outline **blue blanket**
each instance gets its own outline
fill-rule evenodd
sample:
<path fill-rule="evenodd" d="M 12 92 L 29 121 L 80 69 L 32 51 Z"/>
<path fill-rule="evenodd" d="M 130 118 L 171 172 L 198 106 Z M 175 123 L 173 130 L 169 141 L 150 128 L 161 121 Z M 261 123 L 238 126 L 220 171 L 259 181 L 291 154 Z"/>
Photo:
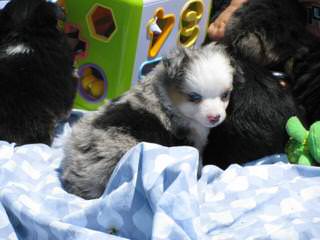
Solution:
<path fill-rule="evenodd" d="M 197 180 L 198 151 L 191 147 L 174 147 L 170 148 L 148 143 L 141 143 L 129 151 L 122 159 L 115 170 L 102 197 L 94 200 L 85 200 L 64 191 L 59 180 L 59 168 L 63 153 L 62 149 L 64 136 L 58 137 L 52 147 L 41 144 L 26 145 L 18 147 L 6 142 L 0 142 L 0 239 L 37 239 L 41 240 L 96 239 L 158 239 L 198 239 L 202 240 L 211 239 L 217 240 L 242 239 L 307 239 L 320 239 L 320 168 L 289 165 L 285 155 L 277 155 L 264 158 L 245 166 L 233 165 L 224 171 L 214 166 L 204 166 L 201 178 Z M 70 130 L 68 124 L 59 130 L 67 135 Z"/>
<path fill-rule="evenodd" d="M 10 1 L 7 0 L 0 0 L 0 9 L 1 9 Z"/>

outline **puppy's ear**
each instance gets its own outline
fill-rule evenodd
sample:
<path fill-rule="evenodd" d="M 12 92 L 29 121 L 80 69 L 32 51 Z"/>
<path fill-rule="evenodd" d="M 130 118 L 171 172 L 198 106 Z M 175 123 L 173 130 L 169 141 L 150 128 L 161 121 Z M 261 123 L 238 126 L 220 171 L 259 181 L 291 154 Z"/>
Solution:
<path fill-rule="evenodd" d="M 234 81 L 235 83 L 239 83 L 241 84 L 245 83 L 246 79 L 245 78 L 244 73 L 241 67 L 237 67 L 236 69 L 235 67 L 235 71 L 233 75 Z"/>
<path fill-rule="evenodd" d="M 177 47 L 169 52 L 163 59 L 163 64 L 166 70 L 169 77 L 170 78 L 175 78 L 181 71 L 184 68 L 191 57 L 191 50 L 181 47 Z"/>
<path fill-rule="evenodd" d="M 241 61 L 234 59 L 236 58 L 230 57 L 230 61 L 231 65 L 234 69 L 234 75 L 233 73 L 234 83 L 244 83 L 245 81 L 243 66 L 241 65 Z"/>

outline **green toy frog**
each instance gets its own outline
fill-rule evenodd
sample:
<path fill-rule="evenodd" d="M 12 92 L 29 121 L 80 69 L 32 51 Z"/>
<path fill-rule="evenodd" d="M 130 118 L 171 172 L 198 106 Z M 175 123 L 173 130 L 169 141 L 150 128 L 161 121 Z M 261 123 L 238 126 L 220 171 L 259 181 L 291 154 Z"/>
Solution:
<path fill-rule="evenodd" d="M 305 129 L 300 120 L 296 117 L 291 117 L 287 122 L 286 128 L 287 132 L 290 137 L 289 141 L 286 147 L 286 152 L 288 156 L 288 159 L 290 163 L 305 165 L 309 166 L 314 165 L 320 165 L 320 120 L 312 124 L 309 131 Z"/>

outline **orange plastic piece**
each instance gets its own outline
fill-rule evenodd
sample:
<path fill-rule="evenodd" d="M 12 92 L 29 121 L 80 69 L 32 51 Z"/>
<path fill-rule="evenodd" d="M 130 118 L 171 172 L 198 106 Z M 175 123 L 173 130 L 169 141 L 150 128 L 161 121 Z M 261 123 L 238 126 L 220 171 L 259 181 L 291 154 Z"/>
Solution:
<path fill-rule="evenodd" d="M 197 40 L 200 33 L 200 29 L 198 25 L 198 23 L 201 19 L 204 11 L 204 5 L 202 1 L 203 0 L 192 0 L 188 1 L 183 9 L 181 16 L 180 21 L 179 41 L 182 46 L 187 47 L 191 47 L 196 41 Z"/>
<path fill-rule="evenodd" d="M 175 22 L 175 17 L 173 14 L 169 14 L 165 15 L 164 13 L 164 9 L 162 8 L 158 8 L 160 9 L 157 9 L 155 14 L 153 18 L 151 19 L 150 20 L 147 26 L 147 30 L 149 38 L 151 39 L 150 42 L 148 54 L 149 57 L 153 58 L 158 54 L 160 50 L 167 38 L 170 34 L 174 26 Z M 152 24 L 157 24 L 161 30 L 161 33 L 157 33 L 152 31 L 150 28 Z"/>

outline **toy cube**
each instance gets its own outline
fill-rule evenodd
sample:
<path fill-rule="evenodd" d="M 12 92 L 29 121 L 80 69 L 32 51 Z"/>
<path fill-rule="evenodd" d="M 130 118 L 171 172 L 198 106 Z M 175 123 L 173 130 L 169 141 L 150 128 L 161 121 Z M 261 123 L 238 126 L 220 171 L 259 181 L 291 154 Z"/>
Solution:
<path fill-rule="evenodd" d="M 67 16 L 67 21 L 65 25 L 65 30 L 74 40 L 73 45 L 76 50 L 76 64 L 79 69 L 80 81 L 74 107 L 92 110 L 96 109 L 110 99 L 118 96 L 126 91 L 155 66 L 166 52 L 177 45 L 181 45 L 185 47 L 200 46 L 205 38 L 210 9 L 210 0 L 88 0 L 84 1 L 74 0 L 59 1 L 65 8 Z"/>

